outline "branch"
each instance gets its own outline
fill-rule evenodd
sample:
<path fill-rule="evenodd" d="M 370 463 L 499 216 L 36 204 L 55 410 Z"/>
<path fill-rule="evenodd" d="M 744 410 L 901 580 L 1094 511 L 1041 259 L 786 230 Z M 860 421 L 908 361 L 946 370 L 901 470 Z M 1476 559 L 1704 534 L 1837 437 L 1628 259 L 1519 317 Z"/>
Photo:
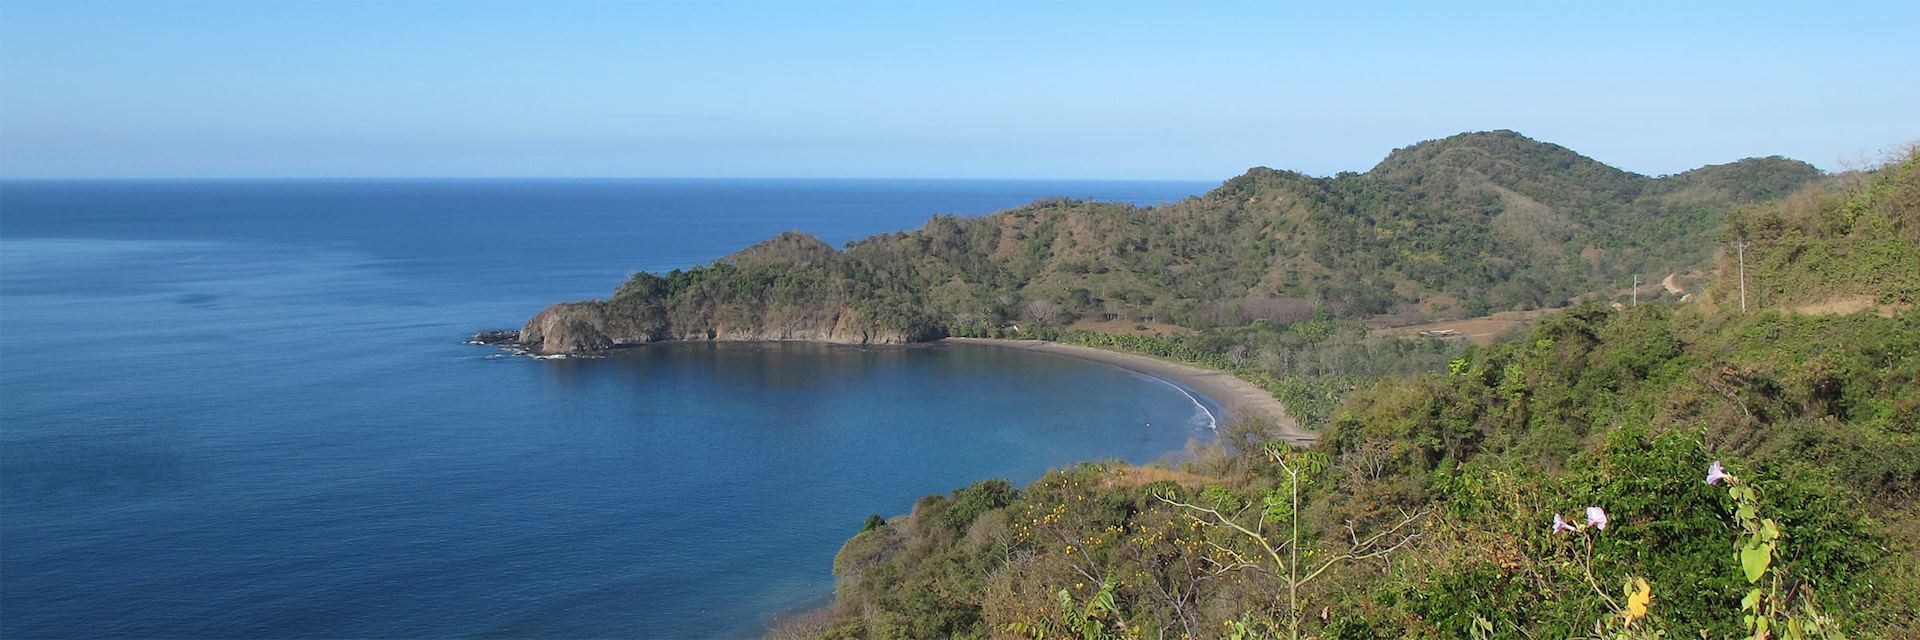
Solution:
<path fill-rule="evenodd" d="M 1298 585 L 1308 584 L 1336 564 L 1343 562 L 1356 562 L 1383 557 L 1392 553 L 1421 537 L 1420 533 L 1410 533 L 1402 537 L 1387 547 L 1377 549 L 1373 548 L 1382 538 L 1393 534 L 1410 525 L 1426 515 L 1428 511 L 1422 510 L 1406 516 L 1392 527 L 1355 544 L 1349 551 L 1329 559 L 1318 568 L 1299 580 Z M 1349 520 L 1347 526 L 1352 532 L 1352 524 Z"/>
<path fill-rule="evenodd" d="M 1259 544 L 1274 561 L 1276 567 L 1284 567 L 1285 563 L 1278 550 L 1260 534 L 1234 522 L 1216 510 L 1177 501 L 1167 497 L 1163 494 L 1155 493 L 1156 498 L 1168 504 L 1195 512 L 1207 514 L 1213 517 L 1217 525 L 1228 527 L 1239 532 Z M 1207 521 L 1199 520 L 1204 523 Z"/>

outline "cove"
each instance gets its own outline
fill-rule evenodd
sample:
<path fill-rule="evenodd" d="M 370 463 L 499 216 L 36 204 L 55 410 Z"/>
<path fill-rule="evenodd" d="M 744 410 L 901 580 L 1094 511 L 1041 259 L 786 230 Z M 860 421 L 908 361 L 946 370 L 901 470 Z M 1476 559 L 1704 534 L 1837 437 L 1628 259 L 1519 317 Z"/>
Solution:
<path fill-rule="evenodd" d="M 1180 390 L 1122 369 L 1056 356 L 951 344 L 877 348 L 775 343 L 653 345 L 600 359 L 534 360 L 462 343 L 475 327 L 507 326 L 554 300 L 602 295 L 632 269 L 664 269 L 712 259 L 777 229 L 800 227 L 837 241 L 915 225 L 931 211 L 981 212 L 1053 193 L 1101 194 L 1102 185 L 968 183 L 311 181 L 0 184 L 0 467 L 0 636 L 167 637 L 696 637 L 757 635 L 770 615 L 823 601 L 831 592 L 831 556 L 868 514 L 904 514 L 917 498 L 995 476 L 1024 483 L 1050 467 L 1106 458 L 1151 460 L 1204 433 L 1202 414 Z M 1109 191 L 1178 194 L 1174 186 L 1125 184 Z"/>

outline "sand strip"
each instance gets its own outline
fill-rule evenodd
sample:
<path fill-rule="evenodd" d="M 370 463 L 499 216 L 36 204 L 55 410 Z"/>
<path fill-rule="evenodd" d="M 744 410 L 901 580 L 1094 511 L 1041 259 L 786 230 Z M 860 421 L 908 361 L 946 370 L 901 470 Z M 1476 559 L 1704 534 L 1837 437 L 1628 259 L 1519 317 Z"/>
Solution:
<path fill-rule="evenodd" d="M 1043 352 L 1098 362 L 1131 370 L 1155 377 L 1180 382 L 1221 406 L 1227 415 L 1219 421 L 1224 424 L 1239 416 L 1259 415 L 1269 418 L 1278 426 L 1282 438 L 1294 444 L 1307 444 L 1316 441 L 1317 434 L 1304 430 L 1294 418 L 1287 414 L 1283 404 L 1266 391 L 1227 372 L 1182 364 L 1147 356 L 1047 341 L 968 338 L 946 338 L 943 342 L 993 346 Z"/>

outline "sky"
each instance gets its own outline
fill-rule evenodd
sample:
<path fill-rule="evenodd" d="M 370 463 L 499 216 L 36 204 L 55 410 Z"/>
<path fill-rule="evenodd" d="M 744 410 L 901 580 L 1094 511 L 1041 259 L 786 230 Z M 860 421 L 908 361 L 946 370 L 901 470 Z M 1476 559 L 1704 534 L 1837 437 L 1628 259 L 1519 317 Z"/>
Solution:
<path fill-rule="evenodd" d="M 0 178 L 298 177 L 795 177 L 1224 179 L 1257 165 L 1325 174 L 1366 170 L 1394 148 L 1465 131 L 1509 128 L 1638 173 L 1657 175 L 1753 156 L 1786 155 L 1832 170 L 1861 165 L 1920 134 L 1920 2 L 1517 3 L 739 2 L 37 2 L 0 0 Z"/>

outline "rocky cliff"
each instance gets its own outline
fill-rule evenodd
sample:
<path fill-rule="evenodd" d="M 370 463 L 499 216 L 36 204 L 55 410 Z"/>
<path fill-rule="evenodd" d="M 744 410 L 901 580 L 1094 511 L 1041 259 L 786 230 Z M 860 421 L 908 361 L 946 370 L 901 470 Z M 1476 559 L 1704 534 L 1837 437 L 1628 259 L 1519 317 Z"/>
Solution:
<path fill-rule="evenodd" d="M 878 286 L 840 251 L 806 234 L 786 233 L 703 267 L 661 275 L 638 273 L 606 300 L 558 303 L 539 312 L 517 332 L 488 332 L 475 337 L 478 342 L 516 345 L 538 355 L 583 354 L 650 342 L 704 340 L 753 341 L 793 340 L 853 344 L 897 344 L 940 337 L 935 326 L 914 314 L 920 302 L 900 287 Z"/>
<path fill-rule="evenodd" d="M 756 314 L 760 321 L 745 321 L 714 318 L 712 314 L 690 313 L 691 321 L 677 324 L 669 322 L 659 308 L 646 305 L 625 305 L 607 301 L 555 303 L 534 316 L 517 332 L 492 332 L 475 337 L 478 341 L 515 345 L 539 355 L 578 355 L 604 351 L 620 347 L 664 341 L 803 341 L 849 344 L 903 344 L 916 340 L 905 331 L 860 322 L 852 309 L 826 310 L 799 308 L 775 309 Z"/>

